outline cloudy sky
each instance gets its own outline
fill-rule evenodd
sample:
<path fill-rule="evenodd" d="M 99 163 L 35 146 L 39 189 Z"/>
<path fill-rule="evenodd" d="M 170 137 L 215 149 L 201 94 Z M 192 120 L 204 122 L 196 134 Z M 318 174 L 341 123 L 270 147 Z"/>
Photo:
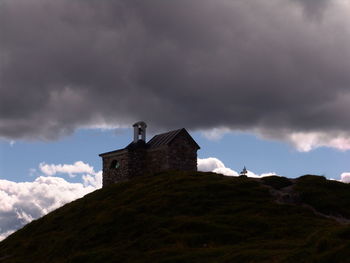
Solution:
<path fill-rule="evenodd" d="M 200 169 L 235 175 L 245 164 L 253 177 L 274 173 L 289 177 L 296 177 L 306 173 L 321 174 L 340 181 L 349 179 L 350 132 L 350 0 L 148 0 L 114 0 L 0 0 L 0 238 L 27 222 L 99 187 L 101 178 L 99 153 L 120 148 L 128 144 L 132 135 L 130 125 L 141 119 L 148 124 L 148 136 L 168 130 L 186 127 L 202 147 L 199 153 Z"/>

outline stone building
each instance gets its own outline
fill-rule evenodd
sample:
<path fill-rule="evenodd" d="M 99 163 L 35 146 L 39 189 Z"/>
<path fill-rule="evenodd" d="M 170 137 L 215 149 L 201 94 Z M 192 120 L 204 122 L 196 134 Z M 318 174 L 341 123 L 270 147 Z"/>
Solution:
<path fill-rule="evenodd" d="M 143 122 L 138 122 L 133 125 L 134 129 L 134 140 L 129 145 L 122 149 L 117 150 L 100 154 L 103 162 L 103 187 L 115 183 L 128 180 L 137 176 L 170 170 L 193 171 L 197 171 L 197 150 L 201 148 L 184 128 L 156 135 L 152 139 L 146 143 L 146 129 L 147 125 Z"/>

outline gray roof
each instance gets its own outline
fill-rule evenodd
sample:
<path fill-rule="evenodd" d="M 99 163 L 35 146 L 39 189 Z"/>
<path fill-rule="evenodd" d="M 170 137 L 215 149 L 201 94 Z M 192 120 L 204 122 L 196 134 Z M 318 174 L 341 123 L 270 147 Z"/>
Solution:
<path fill-rule="evenodd" d="M 182 129 L 177 129 L 179 130 L 176 130 L 168 132 L 161 134 L 155 135 L 148 143 L 147 141 L 147 146 L 150 148 L 156 148 L 160 146 L 169 144 L 176 136 L 176 135 L 180 133 Z"/>
<path fill-rule="evenodd" d="M 143 144 L 144 146 L 140 145 L 143 147 L 147 146 L 146 147 L 146 148 L 151 149 L 157 148 L 161 146 L 170 144 L 176 137 L 179 134 L 183 132 L 187 134 L 188 136 L 196 146 L 200 149 L 199 145 L 196 142 L 187 131 L 185 128 L 181 128 L 183 129 L 180 129 L 164 133 L 156 135 L 149 141 L 145 144 Z M 128 146 L 123 149 L 121 149 L 114 151 L 103 153 L 98 156 L 102 156 L 111 154 L 115 154 L 119 152 L 122 152 L 127 149 L 131 149 L 133 147 L 140 146 L 139 143 L 136 146 L 132 141 Z"/>
<path fill-rule="evenodd" d="M 156 135 L 148 142 L 147 143 L 147 147 L 150 148 L 150 149 L 159 147 L 163 145 L 168 145 L 176 136 L 182 132 L 185 132 L 198 148 L 199 149 L 200 148 L 199 146 L 193 139 L 186 130 L 187 129 L 181 128 L 183 129 L 180 129 L 168 132 L 162 134 Z"/>

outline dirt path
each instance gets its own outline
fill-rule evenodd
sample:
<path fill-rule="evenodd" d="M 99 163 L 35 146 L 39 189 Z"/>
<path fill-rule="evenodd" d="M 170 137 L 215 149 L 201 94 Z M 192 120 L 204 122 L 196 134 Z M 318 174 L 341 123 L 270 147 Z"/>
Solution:
<path fill-rule="evenodd" d="M 315 215 L 334 220 L 341 224 L 350 224 L 350 219 L 344 217 L 340 215 L 328 215 L 318 211 L 312 206 L 306 203 L 302 202 L 302 201 L 298 193 L 294 190 L 295 183 L 291 178 L 292 185 L 280 189 L 276 189 L 268 185 L 264 184 L 264 186 L 268 188 L 270 192 L 270 194 L 274 197 L 276 202 L 280 204 L 291 204 L 301 206 L 312 211 Z"/>

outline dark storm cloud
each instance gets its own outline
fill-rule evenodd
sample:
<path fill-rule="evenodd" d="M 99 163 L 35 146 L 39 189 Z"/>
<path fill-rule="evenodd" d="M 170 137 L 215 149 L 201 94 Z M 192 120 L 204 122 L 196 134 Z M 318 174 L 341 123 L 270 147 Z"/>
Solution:
<path fill-rule="evenodd" d="M 165 1 L 161 0 L 142 1 L 24 0 L 0 0 L 0 136 L 11 139 L 21 138 L 50 139 L 72 132 L 75 128 L 102 125 L 125 125 L 137 120 L 143 120 L 156 129 L 168 129 L 182 127 L 193 129 L 210 129 L 216 127 L 245 130 L 258 130 L 270 137 L 281 138 L 288 132 L 339 132 L 346 133 L 350 126 L 350 88 L 349 6 L 346 1 L 278 0 L 216 0 Z"/>
<path fill-rule="evenodd" d="M 322 16 L 324 12 L 331 3 L 335 1 L 333 0 L 293 0 L 299 3 L 301 5 L 306 16 L 312 19 L 316 18 L 320 18 L 320 16 Z"/>

